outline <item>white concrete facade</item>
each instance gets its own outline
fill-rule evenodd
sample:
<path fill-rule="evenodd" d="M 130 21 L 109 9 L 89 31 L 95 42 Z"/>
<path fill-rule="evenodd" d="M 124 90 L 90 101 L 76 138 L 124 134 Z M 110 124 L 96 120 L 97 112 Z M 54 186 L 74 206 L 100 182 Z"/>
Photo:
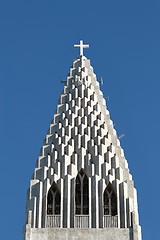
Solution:
<path fill-rule="evenodd" d="M 27 196 L 26 224 L 24 228 L 24 240 L 77 239 L 83 239 L 134 240 L 141 240 L 141 230 L 139 223 L 137 200 L 137 195 L 124 153 L 107 109 L 106 102 L 100 89 L 98 82 L 88 59 L 83 56 L 79 56 L 73 63 L 68 76 L 55 113 L 39 156 Z M 82 169 L 88 180 L 88 211 L 86 215 L 76 216 L 76 199 L 76 177 Z M 116 209 L 117 211 L 115 215 L 109 214 L 104 215 L 104 193 L 109 185 L 114 189 L 116 200 Z M 54 182 L 57 190 L 52 189 L 52 194 L 56 196 L 56 191 L 60 194 L 60 204 L 57 208 L 59 212 L 55 214 L 48 215 L 48 194 Z"/>

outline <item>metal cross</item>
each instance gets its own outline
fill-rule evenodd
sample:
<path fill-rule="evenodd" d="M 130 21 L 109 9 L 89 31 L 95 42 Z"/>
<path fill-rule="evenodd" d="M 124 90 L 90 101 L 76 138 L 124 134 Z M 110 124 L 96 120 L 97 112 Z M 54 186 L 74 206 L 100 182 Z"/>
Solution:
<path fill-rule="evenodd" d="M 83 44 L 83 40 L 80 40 L 80 44 L 79 45 L 75 44 L 77 45 L 73 45 L 75 46 L 73 47 L 80 48 L 80 56 L 83 56 L 83 48 L 89 48 L 89 45 L 87 45 Z"/>

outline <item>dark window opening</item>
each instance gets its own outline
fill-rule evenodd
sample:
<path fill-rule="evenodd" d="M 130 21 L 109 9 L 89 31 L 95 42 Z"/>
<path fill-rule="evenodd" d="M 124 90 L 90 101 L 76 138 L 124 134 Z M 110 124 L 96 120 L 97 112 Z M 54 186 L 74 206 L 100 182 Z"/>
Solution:
<path fill-rule="evenodd" d="M 57 186 L 54 182 L 49 190 L 47 198 L 47 214 L 50 215 L 60 215 L 60 208 L 61 198 L 59 190 L 58 191 Z"/>
<path fill-rule="evenodd" d="M 89 189 L 88 178 L 86 174 L 85 175 L 83 170 L 81 170 L 78 174 L 76 178 L 76 182 L 75 197 L 75 214 L 78 215 L 88 215 L 89 213 Z"/>
<path fill-rule="evenodd" d="M 103 200 L 104 202 L 104 215 L 108 215 L 113 216 L 117 215 L 117 198 L 111 183 L 109 183 L 104 192 Z"/>

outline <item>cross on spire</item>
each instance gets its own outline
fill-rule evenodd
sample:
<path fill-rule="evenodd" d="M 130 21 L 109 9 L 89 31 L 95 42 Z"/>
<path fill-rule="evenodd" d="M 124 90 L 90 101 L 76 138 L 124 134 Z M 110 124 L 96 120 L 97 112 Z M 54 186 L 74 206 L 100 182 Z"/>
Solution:
<path fill-rule="evenodd" d="M 89 48 L 89 45 L 87 45 L 83 44 L 83 40 L 80 40 L 80 44 L 79 45 L 75 44 L 74 47 L 79 48 L 80 48 L 80 56 L 83 56 L 83 48 Z"/>

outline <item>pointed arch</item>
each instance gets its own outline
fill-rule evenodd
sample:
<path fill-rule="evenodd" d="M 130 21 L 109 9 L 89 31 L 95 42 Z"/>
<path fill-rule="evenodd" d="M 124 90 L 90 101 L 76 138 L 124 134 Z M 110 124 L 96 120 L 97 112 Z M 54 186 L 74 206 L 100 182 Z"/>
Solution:
<path fill-rule="evenodd" d="M 77 175 L 76 179 L 75 194 L 75 214 L 78 215 L 88 215 L 89 213 L 89 183 L 87 175 L 85 174 L 83 169 L 81 169 Z"/>
<path fill-rule="evenodd" d="M 48 192 L 47 201 L 47 215 L 60 215 L 60 210 L 61 200 L 61 196 L 56 183 L 54 182 L 50 188 Z"/>
<path fill-rule="evenodd" d="M 104 192 L 103 196 L 104 210 L 104 215 L 116 216 L 117 214 L 117 197 L 113 187 L 111 183 L 109 181 L 109 183 L 105 189 Z"/>

